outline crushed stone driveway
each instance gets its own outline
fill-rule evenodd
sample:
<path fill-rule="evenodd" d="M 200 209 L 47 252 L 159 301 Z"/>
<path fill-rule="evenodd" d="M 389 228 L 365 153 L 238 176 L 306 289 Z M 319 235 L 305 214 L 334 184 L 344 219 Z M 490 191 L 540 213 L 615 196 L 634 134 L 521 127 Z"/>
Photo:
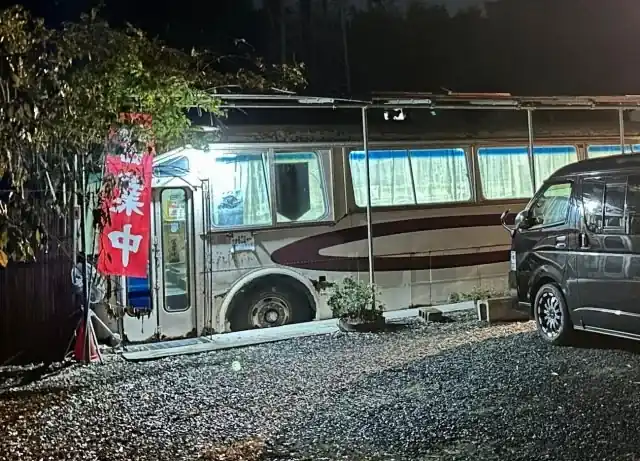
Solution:
<path fill-rule="evenodd" d="M 104 365 L 70 369 L 32 385 L 0 392 L 0 460 L 192 460 L 196 459 L 367 460 L 640 460 L 640 349 L 636 343 L 583 335 L 577 347 L 552 347 L 541 342 L 529 322 L 489 327 L 463 315 L 451 323 L 424 325 L 418 322 L 383 334 L 345 334 L 321 336 L 226 351 L 134 364 L 114 358 Z M 258 451 L 225 458 L 215 452 L 235 442 L 260 444 Z"/>

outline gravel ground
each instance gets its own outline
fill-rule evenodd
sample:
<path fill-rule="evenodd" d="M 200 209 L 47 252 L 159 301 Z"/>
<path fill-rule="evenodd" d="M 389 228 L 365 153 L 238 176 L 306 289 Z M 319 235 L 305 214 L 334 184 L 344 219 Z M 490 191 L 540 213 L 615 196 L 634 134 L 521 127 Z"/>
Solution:
<path fill-rule="evenodd" d="M 148 460 L 241 459 L 322 460 L 518 460 L 523 459 L 604 460 L 640 459 L 640 442 L 635 431 L 640 421 L 640 357 L 637 344 L 589 337 L 579 347 L 565 348 L 545 346 L 534 334 L 532 322 L 488 327 L 463 317 L 452 323 L 424 325 L 417 323 L 391 333 L 323 336 L 234 350 L 135 364 L 115 359 L 102 366 L 76 367 L 38 383 L 0 394 L 0 460 Z"/>

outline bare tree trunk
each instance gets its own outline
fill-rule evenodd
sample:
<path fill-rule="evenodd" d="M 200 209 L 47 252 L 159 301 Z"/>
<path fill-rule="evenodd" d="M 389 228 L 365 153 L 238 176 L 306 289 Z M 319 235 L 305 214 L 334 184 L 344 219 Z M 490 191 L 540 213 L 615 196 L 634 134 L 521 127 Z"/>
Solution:
<path fill-rule="evenodd" d="M 286 13 L 285 0 L 279 0 L 279 5 L 280 9 L 279 13 L 280 19 L 280 60 L 283 65 L 287 63 L 287 45 L 286 41 L 287 37 L 286 30 Z"/>
<path fill-rule="evenodd" d="M 313 41 L 312 7 L 311 0 L 299 0 L 300 28 L 300 35 L 302 42 L 303 58 L 308 66 L 309 75 L 313 75 L 314 71 L 316 68 L 316 48 Z"/>
<path fill-rule="evenodd" d="M 351 75 L 349 54 L 348 41 L 347 26 L 346 11 L 345 13 L 346 6 L 343 0 L 340 4 L 340 14 L 341 32 L 343 48 L 344 58 L 344 68 L 346 83 L 347 91 L 347 95 L 351 96 L 352 91 L 351 84 Z"/>

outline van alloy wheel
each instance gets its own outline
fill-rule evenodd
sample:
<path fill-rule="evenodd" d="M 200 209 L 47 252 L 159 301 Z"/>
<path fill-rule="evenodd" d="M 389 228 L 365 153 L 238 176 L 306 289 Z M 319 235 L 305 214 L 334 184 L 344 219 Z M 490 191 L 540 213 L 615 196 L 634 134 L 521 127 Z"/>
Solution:
<path fill-rule="evenodd" d="M 560 301 L 552 291 L 544 291 L 538 299 L 537 307 L 538 323 L 541 330 L 550 340 L 556 339 L 562 332 L 562 328 L 564 323 L 563 312 Z"/>

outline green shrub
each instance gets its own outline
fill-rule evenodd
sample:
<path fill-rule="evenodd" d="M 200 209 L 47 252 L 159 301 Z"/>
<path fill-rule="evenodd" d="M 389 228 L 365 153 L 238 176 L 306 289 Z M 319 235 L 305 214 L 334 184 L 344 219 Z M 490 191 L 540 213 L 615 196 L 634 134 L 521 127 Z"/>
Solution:
<path fill-rule="evenodd" d="M 339 318 L 345 318 L 367 322 L 379 320 L 384 309 L 384 305 L 380 300 L 381 295 L 377 286 L 347 277 L 341 282 L 333 285 L 330 296 L 327 303 L 332 310 L 333 316 Z"/>

